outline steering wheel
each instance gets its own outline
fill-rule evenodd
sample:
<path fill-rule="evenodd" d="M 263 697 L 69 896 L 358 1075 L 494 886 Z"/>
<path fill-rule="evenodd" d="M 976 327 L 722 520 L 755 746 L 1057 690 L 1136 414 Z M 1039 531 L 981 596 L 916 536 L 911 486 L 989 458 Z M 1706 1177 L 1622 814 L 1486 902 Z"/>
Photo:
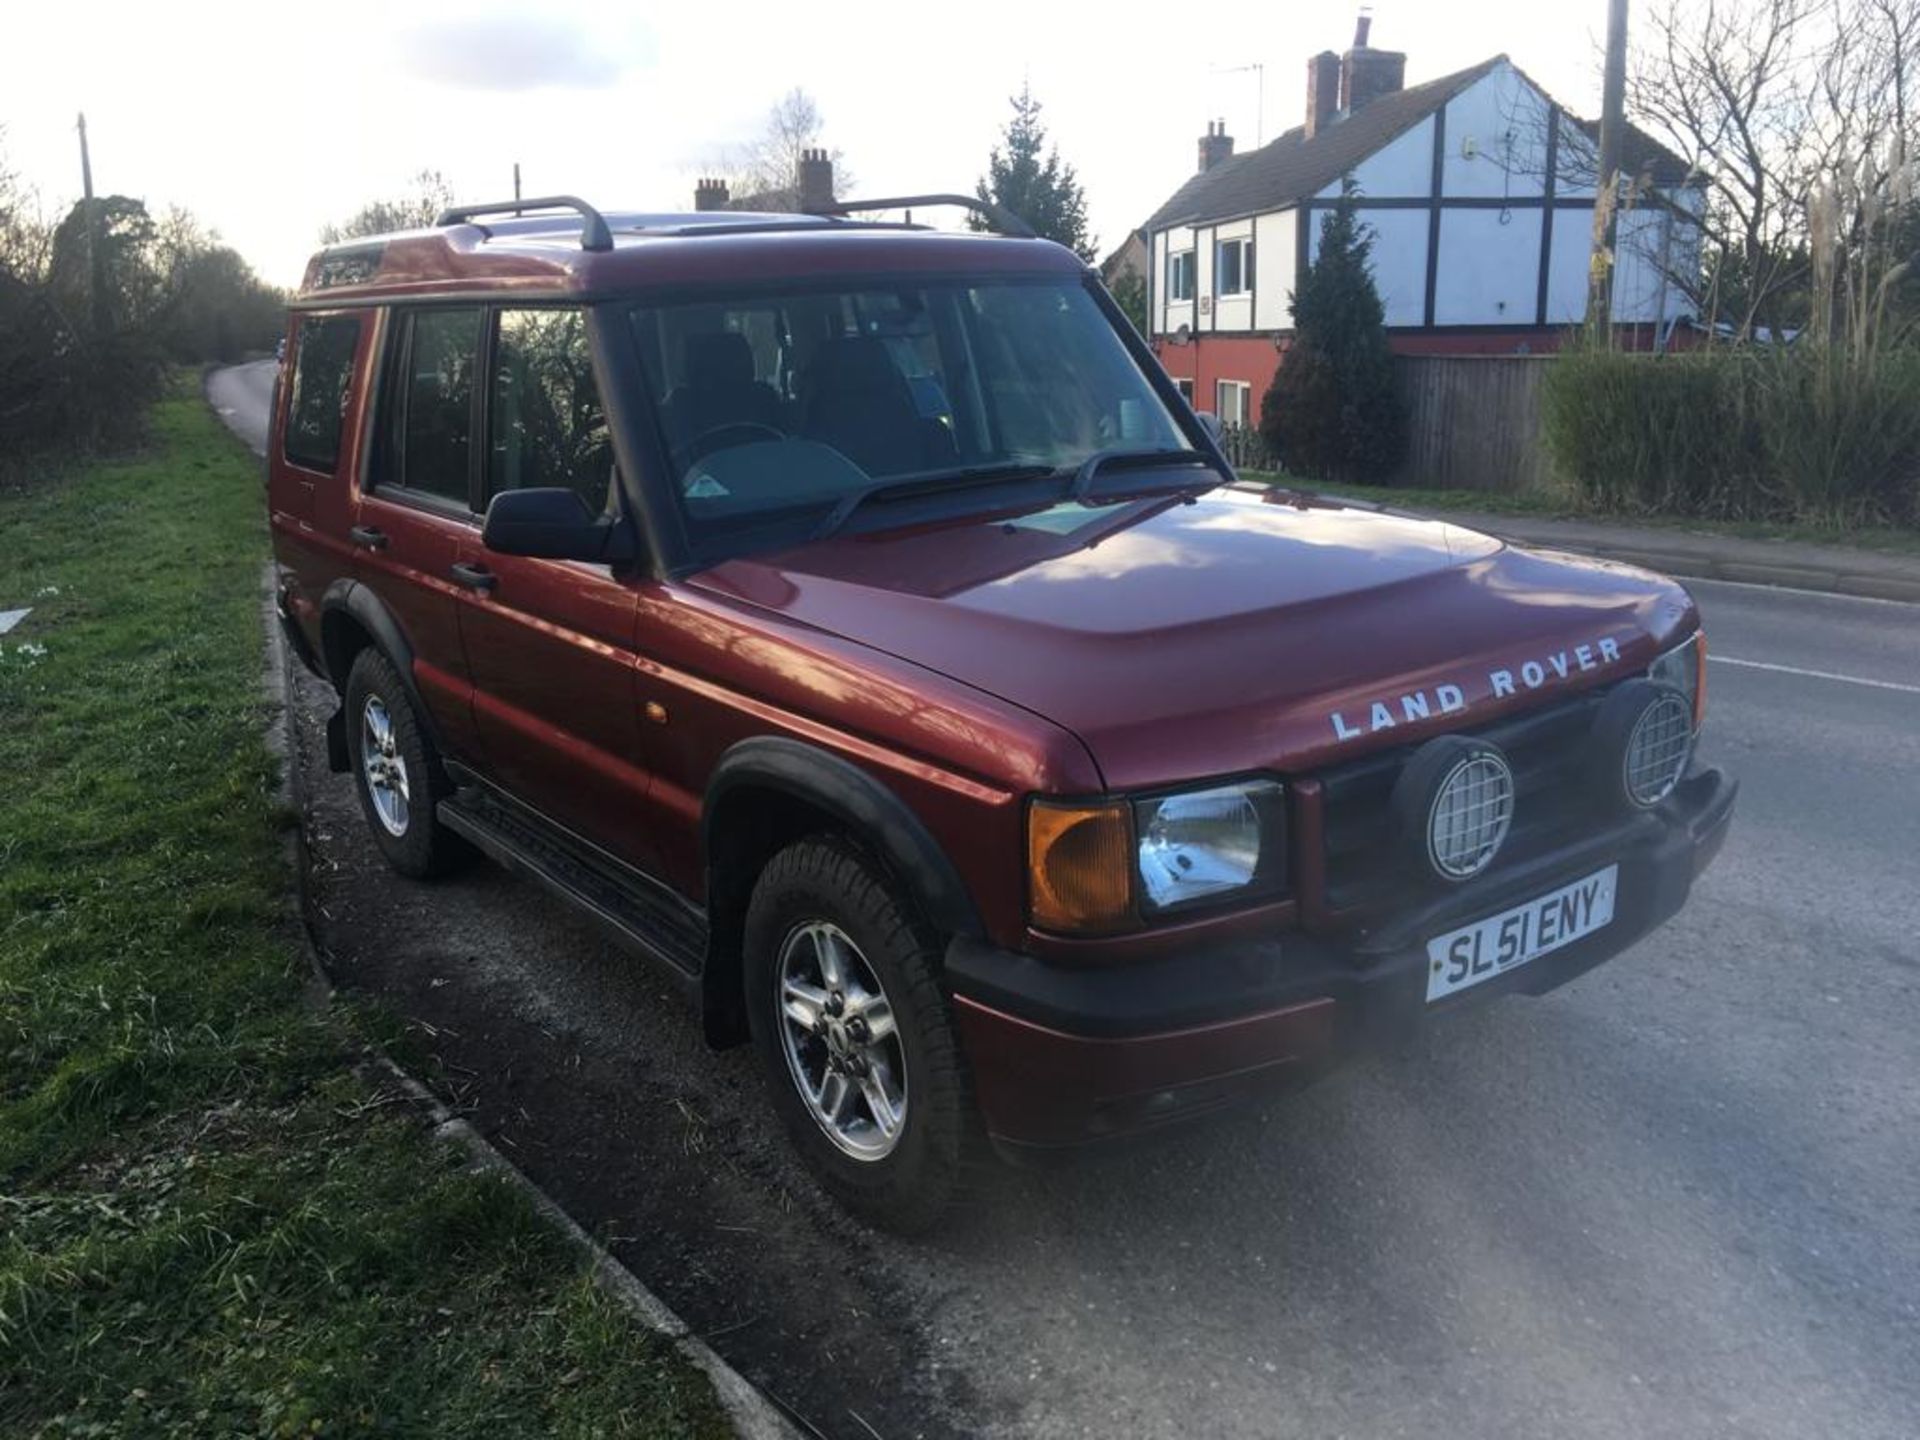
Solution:
<path fill-rule="evenodd" d="M 683 466 L 689 465 L 710 453 L 734 443 L 744 443 L 745 438 L 761 438 L 784 442 L 788 437 L 785 432 L 764 423 L 749 421 L 732 421 L 714 426 L 698 434 L 678 448 L 677 453 Z M 736 436 L 742 439 L 729 439 Z"/>

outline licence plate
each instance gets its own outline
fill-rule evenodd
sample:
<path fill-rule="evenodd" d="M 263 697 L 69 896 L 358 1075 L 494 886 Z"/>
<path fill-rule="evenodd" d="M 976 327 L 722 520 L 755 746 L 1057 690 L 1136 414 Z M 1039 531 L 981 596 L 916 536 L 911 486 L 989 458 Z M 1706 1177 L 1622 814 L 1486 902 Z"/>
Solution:
<path fill-rule="evenodd" d="M 1430 940 L 1427 1000 L 1431 1003 L 1505 973 L 1601 929 L 1613 919 L 1618 866 L 1613 865 L 1538 898 Z"/>

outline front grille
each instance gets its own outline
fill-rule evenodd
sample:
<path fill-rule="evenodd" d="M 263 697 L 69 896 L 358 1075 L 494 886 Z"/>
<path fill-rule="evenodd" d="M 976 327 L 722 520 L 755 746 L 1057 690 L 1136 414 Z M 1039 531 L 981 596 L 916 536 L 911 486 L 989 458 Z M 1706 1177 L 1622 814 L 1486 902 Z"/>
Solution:
<path fill-rule="evenodd" d="M 1591 740 L 1592 723 L 1605 694 L 1603 690 L 1463 733 L 1490 741 L 1504 753 L 1513 776 L 1513 817 L 1504 841 L 1485 874 L 1498 874 L 1504 866 L 1549 849 L 1591 829 L 1600 821 L 1603 787 L 1594 783 L 1593 766 L 1600 762 Z M 1418 851 L 1401 843 L 1389 800 L 1403 766 L 1417 747 L 1408 745 L 1321 773 L 1327 905 L 1336 911 L 1362 907 L 1398 891 L 1437 883 Z"/>

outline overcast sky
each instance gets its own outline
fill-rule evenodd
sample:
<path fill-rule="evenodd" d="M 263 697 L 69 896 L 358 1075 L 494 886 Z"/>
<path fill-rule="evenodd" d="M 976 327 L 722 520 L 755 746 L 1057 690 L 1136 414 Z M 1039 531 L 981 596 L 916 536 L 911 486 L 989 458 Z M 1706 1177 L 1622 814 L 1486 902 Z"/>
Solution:
<path fill-rule="evenodd" d="M 323 4 L 43 2 L 11 5 L 0 63 L 0 154 L 55 210 L 79 194 L 74 113 L 88 113 L 96 189 L 191 208 L 277 284 L 297 282 L 320 226 L 405 185 L 422 167 L 442 170 L 463 199 L 511 195 L 511 163 L 521 162 L 527 193 L 573 191 L 609 208 L 690 209 L 693 180 L 730 146 L 753 135 L 774 100 L 797 83 L 812 93 L 864 194 L 971 188 L 1008 113 L 1007 96 L 1029 80 L 1063 156 L 1078 169 L 1103 248 L 1118 242 L 1191 172 L 1205 121 L 1222 116 L 1242 150 L 1299 122 L 1308 54 L 1349 45 L 1357 7 L 1289 3 L 1108 5 L 978 0 L 952 9 L 922 4 L 619 3 L 558 0 L 509 8 L 487 0 L 330 0 Z M 1605 0 L 1376 0 L 1373 43 L 1407 52 L 1410 84 L 1504 53 L 1578 114 L 1597 113 L 1596 37 L 1604 23 Z"/>

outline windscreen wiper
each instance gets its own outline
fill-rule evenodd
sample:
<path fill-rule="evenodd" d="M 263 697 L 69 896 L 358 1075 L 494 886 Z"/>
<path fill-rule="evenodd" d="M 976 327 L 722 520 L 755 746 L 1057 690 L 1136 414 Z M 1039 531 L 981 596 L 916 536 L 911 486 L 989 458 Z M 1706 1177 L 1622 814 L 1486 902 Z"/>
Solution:
<path fill-rule="evenodd" d="M 1174 448 L 1158 449 L 1117 448 L 1099 451 L 1089 456 L 1075 472 L 1068 498 L 1084 503 L 1099 472 L 1108 466 L 1128 462 L 1143 463 L 1151 461 L 1182 467 L 1199 465 L 1218 470 L 1219 463 L 1214 456 L 1198 450 Z M 1230 481 L 1234 478 L 1230 472 L 1222 472 L 1224 479 Z"/>
<path fill-rule="evenodd" d="M 1020 479 L 1039 479 L 1057 474 L 1053 467 L 1027 462 L 1001 462 L 959 468 L 931 474 L 884 481 L 850 491 L 843 495 L 810 537 L 819 541 L 837 532 L 854 512 L 870 500 L 889 500 Z"/>

